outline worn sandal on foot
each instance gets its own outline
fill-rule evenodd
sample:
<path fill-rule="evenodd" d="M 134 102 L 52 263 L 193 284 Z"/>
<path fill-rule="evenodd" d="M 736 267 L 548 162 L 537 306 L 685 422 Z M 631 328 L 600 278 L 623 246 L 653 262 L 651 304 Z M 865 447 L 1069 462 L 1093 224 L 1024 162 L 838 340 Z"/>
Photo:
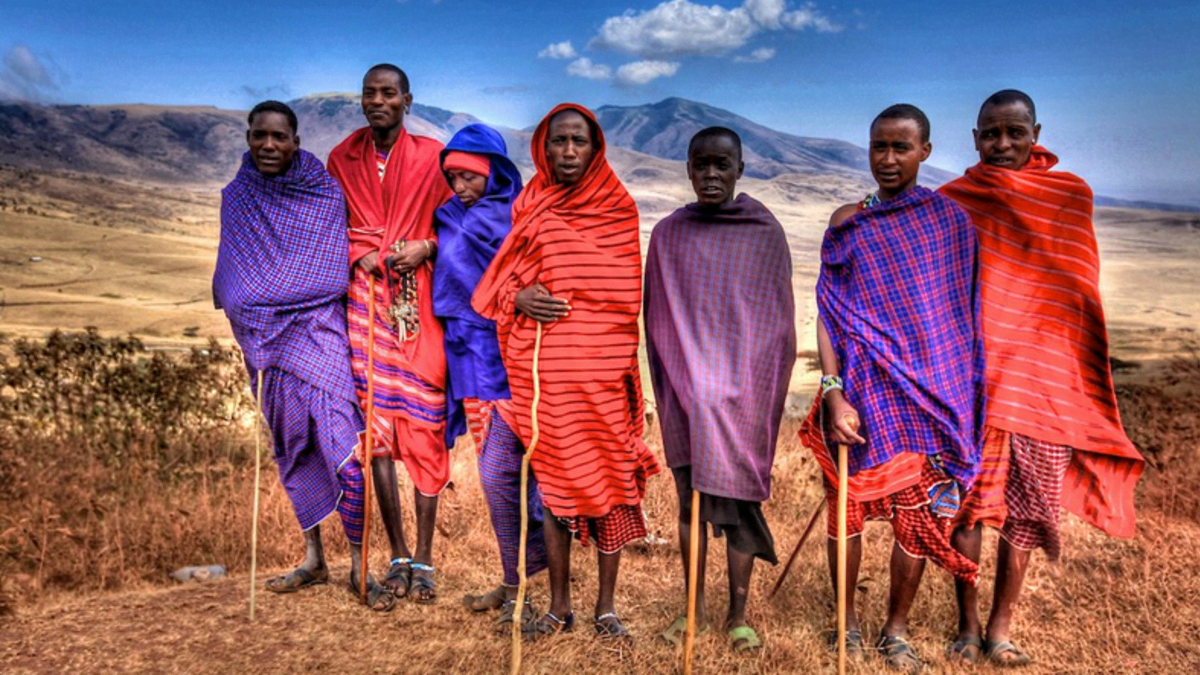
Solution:
<path fill-rule="evenodd" d="M 848 657 L 856 659 L 862 659 L 865 652 L 865 644 L 861 629 L 850 629 L 846 631 L 846 652 Z M 838 633 L 835 629 L 830 635 L 828 644 L 830 651 L 836 654 L 838 650 Z"/>
<path fill-rule="evenodd" d="M 551 612 L 547 612 L 542 617 L 521 629 L 523 637 L 530 640 L 537 640 L 544 637 L 572 631 L 575 623 L 575 615 L 572 611 L 564 618 L 560 619 Z"/>
<path fill-rule="evenodd" d="M 603 640 L 618 639 L 631 639 L 632 637 L 626 628 L 614 612 L 609 612 L 594 618 L 593 624 L 598 637 Z"/>
<path fill-rule="evenodd" d="M 368 575 L 367 588 L 367 596 L 364 604 L 373 611 L 382 612 L 390 612 L 395 607 L 396 601 L 395 597 L 389 589 L 379 584 Z M 347 585 L 349 591 L 357 598 L 361 598 L 359 584 L 355 576 L 356 572 L 351 575 Z"/>
<path fill-rule="evenodd" d="M 388 571 L 382 584 L 389 589 L 396 598 L 405 598 L 408 594 L 412 576 L 412 558 L 401 557 L 392 560 Z"/>
<path fill-rule="evenodd" d="M 983 641 L 977 636 L 967 636 L 956 639 L 947 649 L 947 661 L 951 663 L 970 664 L 976 664 L 980 662 L 983 656 Z"/>
<path fill-rule="evenodd" d="M 433 565 L 414 562 L 410 565 L 413 571 L 409 588 L 409 596 L 416 602 L 420 604 L 433 604 L 437 598 L 436 585 L 433 579 L 435 569 Z"/>
<path fill-rule="evenodd" d="M 991 664 L 1001 667 L 1023 667 L 1032 663 L 1032 658 L 1010 641 L 989 642 L 985 646 L 985 656 Z"/>
<path fill-rule="evenodd" d="M 742 625 L 730 629 L 727 634 L 731 641 L 731 645 L 734 651 L 741 653 L 751 652 L 761 648 L 762 643 L 754 629 L 747 625 Z"/>
<path fill-rule="evenodd" d="M 885 663 L 890 669 L 915 673 L 920 671 L 922 663 L 909 642 L 903 637 L 882 635 L 876 644 L 876 648 L 883 658 Z"/>
<path fill-rule="evenodd" d="M 503 604 L 499 614 L 495 620 L 494 624 L 497 630 L 503 634 L 510 634 L 516 612 L 516 608 L 517 604 L 515 600 L 506 600 Z M 523 632 L 536 621 L 536 609 L 530 601 L 526 600 L 523 605 L 523 609 L 521 613 L 520 619 Z"/>
<path fill-rule="evenodd" d="M 264 583 L 264 588 L 269 591 L 280 594 L 293 593 L 308 587 L 328 583 L 328 570 L 315 574 L 303 568 L 298 568 L 289 573 L 273 578 Z"/>
<path fill-rule="evenodd" d="M 472 594 L 464 595 L 462 599 L 464 605 L 473 612 L 482 612 L 504 608 L 506 601 L 506 591 L 504 585 L 500 585 L 484 593 L 478 595 Z"/>
<path fill-rule="evenodd" d="M 672 646 L 678 646 L 683 643 L 686 637 L 687 623 L 687 615 L 679 615 L 669 627 L 659 634 L 659 637 L 668 644 Z M 697 627 L 696 632 L 697 637 L 710 633 L 711 627 L 708 623 L 704 625 Z"/>

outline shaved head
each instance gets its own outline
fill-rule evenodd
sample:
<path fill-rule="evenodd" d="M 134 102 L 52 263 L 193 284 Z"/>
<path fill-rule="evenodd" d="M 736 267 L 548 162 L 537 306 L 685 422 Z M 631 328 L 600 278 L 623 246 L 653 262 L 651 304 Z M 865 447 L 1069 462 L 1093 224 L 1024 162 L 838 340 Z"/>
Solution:
<path fill-rule="evenodd" d="M 722 137 L 729 139 L 737 149 L 737 161 L 742 160 L 742 142 L 740 136 L 734 131 L 726 127 L 716 126 L 712 126 L 703 129 L 698 132 L 691 138 L 688 148 L 688 156 L 692 154 L 693 150 L 700 142 L 711 138 Z"/>
<path fill-rule="evenodd" d="M 871 124 L 872 131 L 878 122 L 887 119 L 907 119 L 915 122 L 919 130 L 921 143 L 926 143 L 930 142 L 930 123 L 926 115 L 914 105 L 902 103 L 890 106 L 878 114 Z"/>
<path fill-rule="evenodd" d="M 982 119 L 985 110 L 991 106 L 1004 106 L 1016 103 L 1020 103 L 1026 107 L 1029 113 L 1031 123 L 1037 124 L 1035 104 L 1028 95 L 1021 91 L 1013 89 L 1006 89 L 997 92 L 988 97 L 981 106 L 979 113 L 979 119 Z"/>
<path fill-rule="evenodd" d="M 388 63 L 381 63 L 370 67 L 364 76 L 364 79 L 371 74 L 375 72 L 389 72 L 395 74 L 399 81 L 401 94 L 407 94 L 410 90 L 409 80 L 405 72 L 395 65 Z"/>

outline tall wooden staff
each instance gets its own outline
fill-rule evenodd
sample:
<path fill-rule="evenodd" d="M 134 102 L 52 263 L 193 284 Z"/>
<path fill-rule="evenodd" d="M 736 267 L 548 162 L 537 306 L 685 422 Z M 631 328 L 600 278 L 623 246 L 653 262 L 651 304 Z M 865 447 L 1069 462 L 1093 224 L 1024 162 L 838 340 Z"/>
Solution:
<path fill-rule="evenodd" d="M 372 468 L 373 452 L 372 431 L 374 411 L 374 355 L 375 319 L 374 280 L 368 276 L 368 300 L 367 379 L 367 402 L 365 407 L 364 460 L 364 506 L 363 510 L 364 524 L 362 551 L 360 558 L 360 595 L 362 602 L 367 603 L 367 585 L 370 527 L 372 514 L 373 482 Z"/>
<path fill-rule="evenodd" d="M 252 514 L 251 552 L 251 563 L 249 597 L 249 618 L 252 623 L 255 619 L 256 593 L 256 567 L 258 516 L 259 506 L 261 443 L 262 430 L 261 423 L 261 401 L 263 382 L 263 372 L 260 368 L 257 372 L 257 386 L 254 397 L 255 403 L 255 421 L 254 488 Z"/>
<path fill-rule="evenodd" d="M 698 567 L 700 530 L 700 493 L 694 486 L 694 473 L 691 494 L 691 508 L 688 579 L 687 622 L 686 626 L 683 669 L 684 675 L 691 675 L 693 650 L 696 627 Z"/>
<path fill-rule="evenodd" d="M 822 496 L 809 520 L 807 526 L 793 550 L 777 580 L 768 596 L 769 599 L 774 597 L 781 587 L 787 576 L 799 552 L 813 530 L 826 504 L 826 500 Z"/>
<path fill-rule="evenodd" d="M 527 492 L 528 488 L 528 476 L 531 457 L 538 443 L 540 435 L 538 419 L 538 407 L 540 400 L 539 356 L 543 330 L 541 322 L 537 322 L 535 342 L 532 366 L 533 396 L 531 407 L 531 441 L 522 458 L 520 478 L 520 533 L 518 557 L 518 569 L 519 581 L 514 610 L 514 619 L 512 623 L 512 644 L 511 675 L 519 675 L 521 664 L 521 627 L 523 623 L 525 601 L 527 586 L 527 541 L 529 520 Z"/>
<path fill-rule="evenodd" d="M 847 570 L 847 549 L 848 529 L 847 525 L 848 495 L 848 444 L 838 443 L 838 490 L 837 513 L 837 612 L 838 634 L 838 674 L 843 675 L 846 671 L 847 602 L 846 584 Z M 853 431 L 857 430 L 859 420 L 849 414 L 842 419 Z"/>

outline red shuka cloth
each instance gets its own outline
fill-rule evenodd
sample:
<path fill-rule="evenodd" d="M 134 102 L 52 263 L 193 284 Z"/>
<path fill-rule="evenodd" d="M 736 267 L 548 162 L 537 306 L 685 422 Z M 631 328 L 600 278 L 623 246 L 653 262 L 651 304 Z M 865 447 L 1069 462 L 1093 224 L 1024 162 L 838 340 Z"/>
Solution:
<path fill-rule="evenodd" d="M 1099 289 L 1099 259 L 1092 221 L 1092 190 L 1074 174 L 1049 170 L 1057 163 L 1057 157 L 1041 146 L 1035 146 L 1028 164 L 1017 171 L 981 164 L 967 170 L 966 174 L 939 190 L 962 206 L 972 217 L 978 234 L 983 327 L 987 360 L 987 425 L 1049 443 L 1075 448 L 1064 486 L 1062 506 L 1111 535 L 1129 537 L 1135 533 L 1133 490 L 1145 462 L 1126 436 L 1120 420 L 1108 356 L 1108 342 Z"/>
<path fill-rule="evenodd" d="M 532 369 L 537 321 L 515 311 L 516 292 L 537 282 L 545 285 L 553 296 L 567 299 L 573 309 L 567 317 L 544 325 L 539 364 L 541 396 L 538 412 L 540 439 L 531 459 L 546 505 L 556 517 L 602 518 L 616 506 L 640 504 L 647 478 L 661 469 L 643 442 L 644 408 L 637 358 L 641 293 L 641 263 L 638 214 L 635 203 L 606 161 L 603 136 L 592 112 L 576 104 L 560 104 L 541 121 L 531 140 L 531 153 L 538 171 L 513 205 L 513 229 L 479 283 L 471 304 L 482 316 L 496 321 L 501 351 L 512 392 L 512 405 L 504 419 L 527 447 L 531 441 Z M 573 185 L 555 184 L 544 146 L 551 117 L 565 109 L 577 110 L 589 120 L 598 137 L 594 156 L 585 174 Z"/>
<path fill-rule="evenodd" d="M 369 126 L 355 131 L 331 151 L 327 169 L 341 183 L 349 209 L 350 264 L 355 263 L 370 252 L 377 251 L 381 261 L 389 254 L 388 247 L 401 239 L 412 241 L 436 238 L 432 215 L 452 194 L 441 172 L 439 156 L 444 145 L 434 139 L 408 134 L 404 128 L 388 154 L 384 178 L 380 179 L 375 146 Z M 415 271 L 418 286 L 419 332 L 416 339 L 400 344 L 412 370 L 426 382 L 444 388 L 446 366 L 441 325 L 432 310 L 432 262 L 431 258 Z M 378 314 L 386 312 L 387 307 L 375 307 Z M 384 298 L 391 298 L 385 287 Z"/>

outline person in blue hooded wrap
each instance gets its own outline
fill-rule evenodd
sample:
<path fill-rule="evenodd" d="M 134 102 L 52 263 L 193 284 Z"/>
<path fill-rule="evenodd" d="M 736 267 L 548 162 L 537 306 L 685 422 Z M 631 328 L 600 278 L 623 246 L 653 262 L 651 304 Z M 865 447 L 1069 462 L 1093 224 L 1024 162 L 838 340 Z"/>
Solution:
<path fill-rule="evenodd" d="M 511 415 L 510 393 L 494 324 L 471 309 L 471 298 L 476 286 L 510 231 L 512 203 L 523 186 L 519 170 L 507 156 L 506 143 L 498 132 L 484 124 L 472 124 L 458 131 L 441 153 L 441 168 L 455 195 L 434 214 L 439 248 L 433 279 L 433 311 L 444 324 L 447 365 L 447 447 L 453 447 L 457 438 L 470 431 L 478 451 L 479 473 L 499 547 L 503 574 L 502 584 L 483 594 L 464 596 L 464 605 L 477 612 L 502 609 L 496 623 L 501 631 L 509 630 L 514 619 L 520 537 L 520 475 L 522 446 L 504 418 Z M 530 475 L 528 495 L 530 518 L 527 545 L 527 572 L 530 576 L 546 568 L 540 491 Z M 519 620 L 529 623 L 537 614 L 527 602 Z"/>

